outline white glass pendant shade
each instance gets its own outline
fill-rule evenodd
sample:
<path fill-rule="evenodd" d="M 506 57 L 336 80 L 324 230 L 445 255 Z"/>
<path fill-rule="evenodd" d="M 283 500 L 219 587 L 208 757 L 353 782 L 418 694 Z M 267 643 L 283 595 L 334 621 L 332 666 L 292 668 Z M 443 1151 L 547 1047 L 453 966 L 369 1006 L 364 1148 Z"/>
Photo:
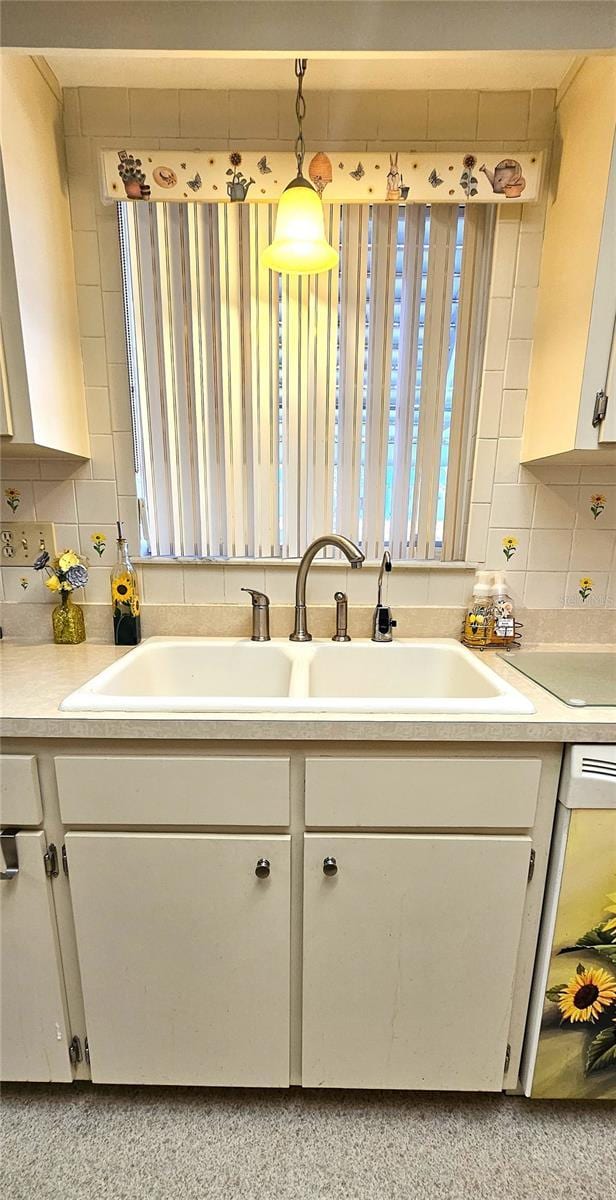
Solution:
<path fill-rule="evenodd" d="M 326 241 L 323 209 L 320 197 L 310 183 L 299 175 L 284 190 L 278 203 L 274 241 L 263 251 L 262 262 L 265 267 L 287 274 L 312 274 L 332 269 L 338 263 L 339 253 Z"/>

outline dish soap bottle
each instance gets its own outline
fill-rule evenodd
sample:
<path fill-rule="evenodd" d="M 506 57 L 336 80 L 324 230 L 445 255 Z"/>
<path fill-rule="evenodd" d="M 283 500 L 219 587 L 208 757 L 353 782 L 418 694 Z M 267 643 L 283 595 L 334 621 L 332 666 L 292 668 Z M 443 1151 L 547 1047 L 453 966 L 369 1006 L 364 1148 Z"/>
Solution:
<path fill-rule="evenodd" d="M 477 571 L 475 578 L 471 603 L 466 614 L 463 635 L 463 642 L 470 647 L 482 648 L 490 643 L 493 627 L 492 576 L 491 572 Z"/>
<path fill-rule="evenodd" d="M 129 557 L 127 541 L 123 535 L 121 523 L 118 521 L 117 556 L 116 565 L 111 573 L 111 590 L 114 630 L 114 641 L 116 645 L 137 645 L 141 639 L 140 616 L 140 604 L 137 575 Z"/>
<path fill-rule="evenodd" d="M 489 643 L 502 646 L 510 644 L 513 640 L 515 635 L 515 622 L 513 601 L 508 594 L 504 573 L 498 571 L 494 576 L 494 582 L 492 586 L 493 614 L 493 624 Z"/>

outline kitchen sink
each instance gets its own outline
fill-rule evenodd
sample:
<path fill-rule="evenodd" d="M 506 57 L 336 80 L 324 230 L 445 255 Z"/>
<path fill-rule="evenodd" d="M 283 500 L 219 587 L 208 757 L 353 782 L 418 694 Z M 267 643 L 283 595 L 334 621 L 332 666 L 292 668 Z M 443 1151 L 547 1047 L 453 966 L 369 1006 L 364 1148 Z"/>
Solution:
<path fill-rule="evenodd" d="M 527 714 L 535 711 L 530 701 L 491 670 L 484 662 L 453 639 L 399 640 L 384 645 L 358 639 L 348 644 L 317 640 L 302 644 L 280 639 L 258 645 L 247 639 L 183 638 L 154 638 L 148 639 L 63 700 L 60 707 L 65 711 L 100 712 L 343 712 L 366 713 Z"/>
<path fill-rule="evenodd" d="M 61 709 L 124 711 L 195 711 L 270 708 L 274 701 L 288 700 L 293 661 L 284 644 L 268 643 L 261 645 L 242 639 L 180 638 L 150 638 L 120 659 L 62 702 Z"/>
<path fill-rule="evenodd" d="M 512 701 L 524 703 L 526 699 L 512 689 L 506 691 L 502 679 L 456 641 L 394 642 L 389 644 L 357 643 L 342 645 L 327 643 L 314 647 L 309 667 L 308 694 L 311 702 L 335 701 L 344 696 L 344 706 L 354 710 L 377 709 L 391 711 L 497 712 L 531 711 L 530 708 L 510 708 Z"/>

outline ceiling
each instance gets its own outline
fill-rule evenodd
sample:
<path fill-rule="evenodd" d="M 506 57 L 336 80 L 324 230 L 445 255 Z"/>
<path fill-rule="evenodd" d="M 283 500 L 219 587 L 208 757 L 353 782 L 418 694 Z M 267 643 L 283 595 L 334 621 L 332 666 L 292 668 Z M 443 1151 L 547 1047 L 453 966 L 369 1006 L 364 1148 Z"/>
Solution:
<path fill-rule="evenodd" d="M 538 88 L 557 88 L 575 61 L 572 55 L 558 52 L 531 52 L 491 51 L 487 52 L 412 53 L 380 55 L 314 54 L 310 58 L 306 86 L 313 90 L 353 89 L 370 90 L 448 89 L 511 90 Z M 47 52 L 46 59 L 62 87 L 100 86 L 150 88 L 282 90 L 295 88 L 293 58 L 282 54 L 272 57 L 221 54 L 160 52 L 154 57 L 141 52 L 89 51 Z"/>

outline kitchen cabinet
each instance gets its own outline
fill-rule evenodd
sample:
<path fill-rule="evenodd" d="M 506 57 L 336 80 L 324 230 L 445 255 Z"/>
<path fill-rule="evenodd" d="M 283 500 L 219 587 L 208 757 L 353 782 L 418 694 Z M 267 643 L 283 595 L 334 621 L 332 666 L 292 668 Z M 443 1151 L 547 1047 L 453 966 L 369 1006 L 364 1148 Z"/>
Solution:
<path fill-rule="evenodd" d="M 497 1091 L 503 1086 L 514 978 L 528 880 L 531 841 L 525 837 L 478 835 L 380 834 L 305 835 L 304 885 L 303 1082 L 305 1086 Z"/>
<path fill-rule="evenodd" d="M 614 148 L 615 119 L 613 98 L 616 87 L 616 64 L 610 59 L 586 59 L 557 109 L 558 128 L 556 142 L 560 149 L 546 220 L 522 450 L 523 463 L 559 462 L 616 465 L 616 396 L 610 396 L 614 369 L 613 346 L 616 311 L 616 154 Z M 607 396 L 607 406 L 596 406 L 597 394 Z M 604 418 L 593 422 L 602 410 Z"/>
<path fill-rule="evenodd" d="M 96 741 L 9 739 L 2 761 L 0 807 L 5 822 L 41 827 L 18 835 L 39 845 L 34 866 L 48 916 L 32 914 L 38 932 L 29 939 L 15 920 L 10 960 L 34 950 L 36 961 L 15 978 L 36 979 L 27 1003 L 55 1015 L 65 991 L 70 1022 L 44 1016 L 56 1058 L 42 1077 L 91 1079 L 98 1083 L 281 1087 L 287 1086 L 489 1090 L 516 1087 L 562 752 L 558 745 L 428 743 L 415 746 L 276 741 L 257 746 L 253 741 Z M 56 917 L 63 971 L 38 952 L 39 925 L 55 947 Z M 38 1078 L 23 1051 L 4 1065 L 5 1078 Z M 59 875 L 44 878 L 44 840 L 57 844 Z M 21 982 L 17 983 L 7 1012 L 18 1021 Z M 76 1066 L 67 1052 L 76 1034 L 84 1057 Z M 7 899 L 15 896 L 13 880 L 0 886 Z"/>
<path fill-rule="evenodd" d="M 3 56 L 0 73 L 3 101 L 0 117 L 0 139 L 2 162 L 0 173 L 0 232 L 2 244 L 2 271 L 0 281 L 0 329 L 4 350 L 0 428 L 3 456 L 30 454 L 89 457 L 89 446 L 66 168 L 62 144 L 57 132 L 62 126 L 62 105 L 28 55 Z M 30 187 L 24 181 L 24 163 L 35 164 L 40 186 Z"/>
<path fill-rule="evenodd" d="M 250 835 L 72 832 L 65 837 L 93 1080 L 97 1082 L 282 1087 L 289 1083 L 290 838 L 285 835 Z"/>
<path fill-rule="evenodd" d="M 19 872 L 11 878 L 3 878 L 0 885 L 1 973 L 0 993 L 1 1013 L 0 1070 L 2 1080 L 70 1082 L 73 1078 L 65 996 L 51 879 L 47 876 L 44 856 L 47 849 L 45 833 L 20 831 L 15 839 Z"/>

